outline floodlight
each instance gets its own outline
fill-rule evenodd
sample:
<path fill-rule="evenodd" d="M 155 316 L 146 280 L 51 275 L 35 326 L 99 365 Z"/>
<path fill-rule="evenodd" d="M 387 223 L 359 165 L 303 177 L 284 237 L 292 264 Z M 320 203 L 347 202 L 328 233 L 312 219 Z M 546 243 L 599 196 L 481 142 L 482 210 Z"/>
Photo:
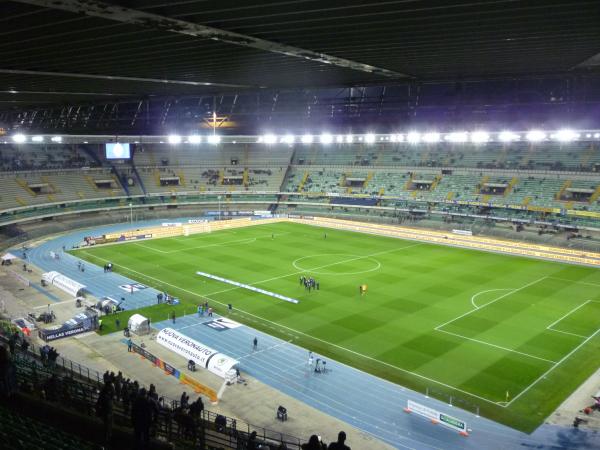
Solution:
<path fill-rule="evenodd" d="M 221 141 L 221 137 L 218 135 L 209 135 L 207 138 L 207 142 L 210 144 L 215 145 L 219 144 Z"/>
<path fill-rule="evenodd" d="M 192 135 L 188 136 L 188 142 L 191 144 L 200 144 L 202 141 L 202 137 L 199 135 Z"/>
<path fill-rule="evenodd" d="M 60 136 L 53 136 L 52 138 L 51 136 L 51 141 L 57 143 L 61 143 L 62 141 L 62 137 Z"/>
<path fill-rule="evenodd" d="M 347 136 L 346 134 L 345 141 L 347 143 L 352 143 L 354 139 L 353 135 L 349 134 Z"/>
<path fill-rule="evenodd" d="M 364 135 L 364 139 L 366 143 L 371 144 L 375 142 L 375 135 L 371 133 Z"/>
<path fill-rule="evenodd" d="M 505 131 L 500 132 L 498 135 L 499 140 L 506 143 L 514 141 L 518 141 L 520 139 L 519 135 L 510 131 L 505 130 Z"/>
<path fill-rule="evenodd" d="M 460 131 L 462 132 L 453 132 L 449 133 L 445 136 L 445 140 L 449 142 L 456 143 L 463 143 L 468 141 L 468 133 L 466 132 Z"/>
<path fill-rule="evenodd" d="M 595 133 L 594 136 L 594 138 L 598 139 L 599 137 L 600 139 L 600 133 Z"/>
<path fill-rule="evenodd" d="M 423 141 L 427 143 L 436 143 L 440 141 L 440 134 L 436 132 L 430 132 L 423 134 Z"/>
<path fill-rule="evenodd" d="M 14 142 L 20 144 L 26 142 L 27 138 L 24 134 L 19 133 L 12 136 L 13 143 Z"/>
<path fill-rule="evenodd" d="M 332 143 L 333 141 L 333 137 L 332 135 L 328 133 L 325 133 L 320 136 L 320 140 L 321 144 L 327 145 Z"/>
<path fill-rule="evenodd" d="M 339 143 L 343 143 L 344 139 L 344 136 L 340 135 L 336 136 L 336 142 Z"/>
<path fill-rule="evenodd" d="M 475 131 L 470 134 L 471 139 L 471 142 L 476 143 L 484 143 L 488 142 L 490 138 L 489 134 L 485 131 Z"/>
<path fill-rule="evenodd" d="M 580 135 L 572 130 L 568 129 L 561 129 L 555 133 L 553 137 L 558 141 L 561 142 L 570 142 L 578 139 Z"/>
<path fill-rule="evenodd" d="M 527 133 L 526 138 L 531 142 L 537 142 L 542 141 L 546 138 L 546 134 L 542 131 L 538 130 L 532 130 Z"/>
<path fill-rule="evenodd" d="M 301 141 L 304 144 L 309 144 L 313 143 L 314 138 L 313 136 L 309 134 L 306 134 L 302 136 Z"/>
<path fill-rule="evenodd" d="M 409 132 L 406 137 L 406 141 L 411 144 L 416 144 L 420 142 L 421 138 L 420 134 L 416 132 Z"/>
<path fill-rule="evenodd" d="M 172 134 L 168 136 L 168 142 L 173 145 L 178 144 L 181 142 L 181 136 L 173 134 Z"/>
<path fill-rule="evenodd" d="M 403 134 L 397 134 L 396 136 L 395 134 L 397 142 L 404 142 L 405 138 Z"/>
<path fill-rule="evenodd" d="M 292 144 L 294 143 L 295 139 L 294 135 L 290 134 L 287 134 L 281 138 L 281 142 L 284 143 L 288 144 Z"/>
<path fill-rule="evenodd" d="M 34 136 L 31 138 L 32 142 L 41 143 L 39 142 L 44 142 L 44 137 L 42 136 Z"/>
<path fill-rule="evenodd" d="M 277 136 L 273 134 L 265 134 L 262 140 L 265 144 L 270 145 L 277 143 Z"/>

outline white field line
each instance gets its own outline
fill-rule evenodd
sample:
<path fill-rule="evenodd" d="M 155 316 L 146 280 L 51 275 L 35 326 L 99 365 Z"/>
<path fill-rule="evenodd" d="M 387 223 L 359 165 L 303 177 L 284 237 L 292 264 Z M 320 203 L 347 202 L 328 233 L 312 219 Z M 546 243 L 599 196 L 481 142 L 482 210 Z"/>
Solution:
<path fill-rule="evenodd" d="M 562 316 L 554 322 L 545 328 L 548 329 L 552 329 L 552 327 L 573 313 L 581 308 L 587 304 L 591 302 L 591 300 L 588 300 L 576 307 L 571 310 Z"/>
<path fill-rule="evenodd" d="M 462 393 L 494 405 L 500 406 L 497 402 L 462 389 L 439 381 L 417 373 L 391 364 L 346 348 L 292 328 L 261 317 L 238 308 L 237 310 L 248 316 L 252 317 L 260 321 L 274 325 L 274 329 L 284 329 L 323 343 L 338 349 L 355 355 L 368 360 L 373 361 L 396 370 L 436 384 Z M 162 284 L 171 286 L 195 296 L 211 301 L 224 307 L 227 305 L 212 298 L 176 286 L 158 279 L 141 273 L 123 266 L 120 266 L 130 271 L 156 281 Z M 108 261 L 106 259 L 92 255 L 85 250 L 82 252 L 101 260 Z M 410 247 L 423 244 L 420 243 L 409 246 Z"/>
<path fill-rule="evenodd" d="M 578 337 L 584 339 L 588 337 L 589 336 L 586 336 L 574 333 L 556 329 L 550 328 L 548 328 L 548 331 L 556 332 L 564 334 Z"/>
<path fill-rule="evenodd" d="M 186 247 L 186 248 L 168 251 L 162 250 L 143 244 L 139 242 L 134 242 L 131 244 L 146 248 L 153 251 L 159 252 L 165 254 L 169 254 L 176 253 L 189 250 L 198 249 L 208 248 L 212 247 L 225 246 L 230 244 L 241 243 L 245 242 L 250 243 L 254 242 L 260 238 L 271 237 L 271 235 L 263 235 L 265 236 L 252 237 L 248 238 L 229 241 L 218 243 L 192 247 Z M 277 237 L 282 235 L 289 234 L 288 232 L 280 233 L 273 235 Z"/>
<path fill-rule="evenodd" d="M 486 345 L 506 351 L 522 355 L 531 358 L 535 359 L 554 364 L 556 363 L 556 361 L 550 360 L 533 355 L 505 347 L 494 344 L 465 336 L 455 333 L 439 329 L 434 331 L 436 331 L 459 337 L 463 339 Z"/>
<path fill-rule="evenodd" d="M 563 281 L 567 281 L 571 283 L 587 285 L 591 286 L 600 287 L 600 283 L 585 282 L 585 281 L 572 280 L 564 278 L 550 276 L 547 278 L 550 278 Z"/>
<path fill-rule="evenodd" d="M 299 270 L 295 272 L 266 279 L 246 284 L 252 286 L 284 278 L 291 276 L 331 267 L 339 264 L 343 264 L 357 260 L 369 258 L 376 256 L 417 246 L 422 244 L 418 243 L 406 246 L 369 254 L 370 255 L 359 256 L 308 269 L 304 270 Z M 241 287 L 234 287 L 212 292 L 205 295 L 215 295 L 239 289 Z"/>
<path fill-rule="evenodd" d="M 544 378 L 557 367 L 561 364 L 584 345 L 597 335 L 600 331 L 599 327 L 593 334 L 588 337 L 572 350 L 562 358 L 528 386 L 513 398 L 507 403 L 506 407 L 510 406 L 510 405 L 533 387 L 542 379 Z"/>
<path fill-rule="evenodd" d="M 449 324 L 478 310 L 494 303 L 512 294 L 527 288 L 544 280 L 548 278 L 548 276 L 543 276 L 545 277 L 540 278 L 521 287 L 510 291 L 485 304 L 478 308 L 475 308 L 464 313 L 455 318 L 435 327 L 435 330 L 438 330 Z"/>
<path fill-rule="evenodd" d="M 473 306 L 477 309 L 479 309 L 479 306 L 475 303 L 475 299 L 480 295 L 490 292 L 498 291 L 502 291 L 515 290 L 512 288 L 501 288 L 497 289 L 492 289 L 481 291 L 475 294 L 471 297 L 471 302 Z"/>

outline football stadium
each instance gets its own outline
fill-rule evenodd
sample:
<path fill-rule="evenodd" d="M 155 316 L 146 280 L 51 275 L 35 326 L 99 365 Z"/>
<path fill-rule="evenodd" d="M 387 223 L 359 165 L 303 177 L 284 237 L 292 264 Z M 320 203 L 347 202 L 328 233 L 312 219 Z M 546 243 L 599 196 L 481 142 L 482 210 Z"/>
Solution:
<path fill-rule="evenodd" d="M 513 449 L 568 450 L 600 449 L 600 30 L 600 5 L 595 1 L 390 1 L 370 2 L 319 0 L 241 2 L 181 1 L 12 0 L 1 2 L 0 81 L 0 432 L 3 449 L 385 450 L 390 449 L 447 450 Z"/>

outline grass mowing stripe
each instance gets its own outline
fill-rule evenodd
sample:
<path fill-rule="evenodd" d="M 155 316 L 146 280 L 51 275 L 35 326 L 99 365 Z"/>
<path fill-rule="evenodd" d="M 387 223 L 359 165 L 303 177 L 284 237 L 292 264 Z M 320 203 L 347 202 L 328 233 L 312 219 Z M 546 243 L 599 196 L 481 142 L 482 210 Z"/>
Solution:
<path fill-rule="evenodd" d="M 516 396 L 512 398 L 510 402 L 505 406 L 509 406 L 523 395 L 539 382 L 540 380 L 544 378 L 557 367 L 565 361 L 579 349 L 593 338 L 600 332 L 600 328 L 596 330 L 596 331 L 568 353 L 539 377 Z"/>
<path fill-rule="evenodd" d="M 467 340 L 475 342 L 480 344 L 489 346 L 500 349 L 506 351 L 522 355 L 531 358 L 535 359 L 554 364 L 556 361 L 549 360 L 544 358 L 533 355 L 498 345 L 480 340 L 472 338 L 455 333 L 435 328 L 435 331 L 441 332 Z"/>
<path fill-rule="evenodd" d="M 519 288 L 512 290 L 509 292 L 481 306 L 471 310 L 461 315 L 442 324 L 435 327 L 436 332 L 441 328 L 455 321 L 468 315 L 473 313 L 473 312 L 490 305 L 510 295 L 527 288 L 547 278 L 547 276 L 544 276 Z"/>
<path fill-rule="evenodd" d="M 96 247 L 80 255 L 101 265 L 110 260 L 122 274 L 160 289 L 167 289 L 180 298 L 181 305 L 153 305 L 137 311 L 158 322 L 174 311 L 180 317 L 194 311 L 201 298 L 212 300 L 215 311 L 226 313 L 226 304 L 234 303 L 234 319 L 287 341 L 293 338 L 298 345 L 379 377 L 446 400 L 452 395 L 453 403 L 473 411 L 480 405 L 480 414 L 525 431 L 531 431 L 580 383 L 600 365 L 600 341 L 597 334 L 524 394 L 509 407 L 498 406 L 498 400 L 505 400 L 504 392 L 518 393 L 527 388 L 555 361 L 559 361 L 598 328 L 598 322 L 582 308 L 556 325 L 585 337 L 547 331 L 546 326 L 575 306 L 589 299 L 599 302 L 600 296 L 591 287 L 600 281 L 599 270 L 591 268 L 439 245 L 292 223 L 279 223 L 238 229 L 234 239 L 251 238 L 283 232 L 290 234 L 270 239 L 260 239 L 247 245 L 214 245 L 232 237 L 221 232 L 175 239 L 158 239 L 148 245 L 173 254 L 156 252 L 136 245 Z M 247 284 L 259 284 L 264 289 L 301 300 L 297 305 L 270 302 L 262 295 L 198 279 L 197 269 Z M 443 329 L 515 350 L 521 354 L 465 341 L 447 333 L 435 333 L 435 327 L 455 319 L 468 308 L 465 319 Z M 319 292 L 308 292 L 298 283 L 297 274 L 313 275 L 322 286 Z M 329 266 L 321 274 L 292 268 L 292 261 L 308 257 L 306 267 Z M 515 301 L 501 302 L 490 292 L 506 285 L 507 279 L 522 292 L 509 288 L 494 295 L 502 297 L 517 291 Z M 543 275 L 564 280 L 543 282 L 527 290 L 527 284 Z M 359 258 L 367 248 L 383 263 L 374 269 L 368 255 Z M 363 297 L 359 295 L 357 286 L 368 283 L 369 293 Z M 104 332 L 114 330 L 114 317 L 108 316 Z M 396 247 L 410 244 L 421 246 L 405 251 L 396 251 Z M 123 324 L 131 312 L 124 312 L 119 318 Z M 479 306 L 483 296 L 494 300 Z M 524 355 L 544 357 L 547 361 L 531 359 Z"/>
<path fill-rule="evenodd" d="M 355 355 L 400 371 L 425 380 L 471 396 L 492 404 L 499 405 L 497 402 L 462 389 L 420 374 L 377 359 L 372 357 L 341 346 L 316 337 L 303 332 L 272 321 L 243 310 L 236 308 L 239 311 L 254 318 L 271 324 L 295 333 L 300 334 L 306 337 Z M 203 299 L 212 301 L 224 307 L 228 305 L 213 298 L 181 288 L 159 279 L 145 275 L 127 267 L 121 266 L 127 270 L 141 275 L 147 278 L 152 279 L 162 284 L 168 285 L 191 294 L 199 297 Z M 95 256 L 91 256 L 107 262 L 110 260 Z M 89 251 L 80 251 L 89 255 Z M 414 246 L 419 244 L 414 244 L 408 247 Z"/>

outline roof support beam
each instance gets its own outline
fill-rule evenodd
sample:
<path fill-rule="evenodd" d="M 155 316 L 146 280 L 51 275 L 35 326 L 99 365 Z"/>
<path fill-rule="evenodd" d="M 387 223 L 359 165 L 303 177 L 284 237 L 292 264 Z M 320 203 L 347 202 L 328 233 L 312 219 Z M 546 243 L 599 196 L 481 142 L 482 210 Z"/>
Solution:
<path fill-rule="evenodd" d="M 108 4 L 97 0 L 13 0 L 18 2 L 47 8 L 56 9 L 89 16 L 180 34 L 241 46 L 308 60 L 395 79 L 410 78 L 409 75 L 378 67 L 334 56 L 232 32 L 189 22 L 141 11 Z"/>
<path fill-rule="evenodd" d="M 259 86 L 244 85 L 221 83 L 190 81 L 163 79 L 147 78 L 104 75 L 89 74 L 62 72 L 40 71 L 13 69 L 0 69 L 0 74 L 34 75 L 43 76 L 77 78 L 94 79 L 112 81 L 120 81 L 143 82 L 165 84 L 185 85 L 190 86 L 200 86 L 204 87 L 209 86 L 233 88 L 259 88 Z"/>

